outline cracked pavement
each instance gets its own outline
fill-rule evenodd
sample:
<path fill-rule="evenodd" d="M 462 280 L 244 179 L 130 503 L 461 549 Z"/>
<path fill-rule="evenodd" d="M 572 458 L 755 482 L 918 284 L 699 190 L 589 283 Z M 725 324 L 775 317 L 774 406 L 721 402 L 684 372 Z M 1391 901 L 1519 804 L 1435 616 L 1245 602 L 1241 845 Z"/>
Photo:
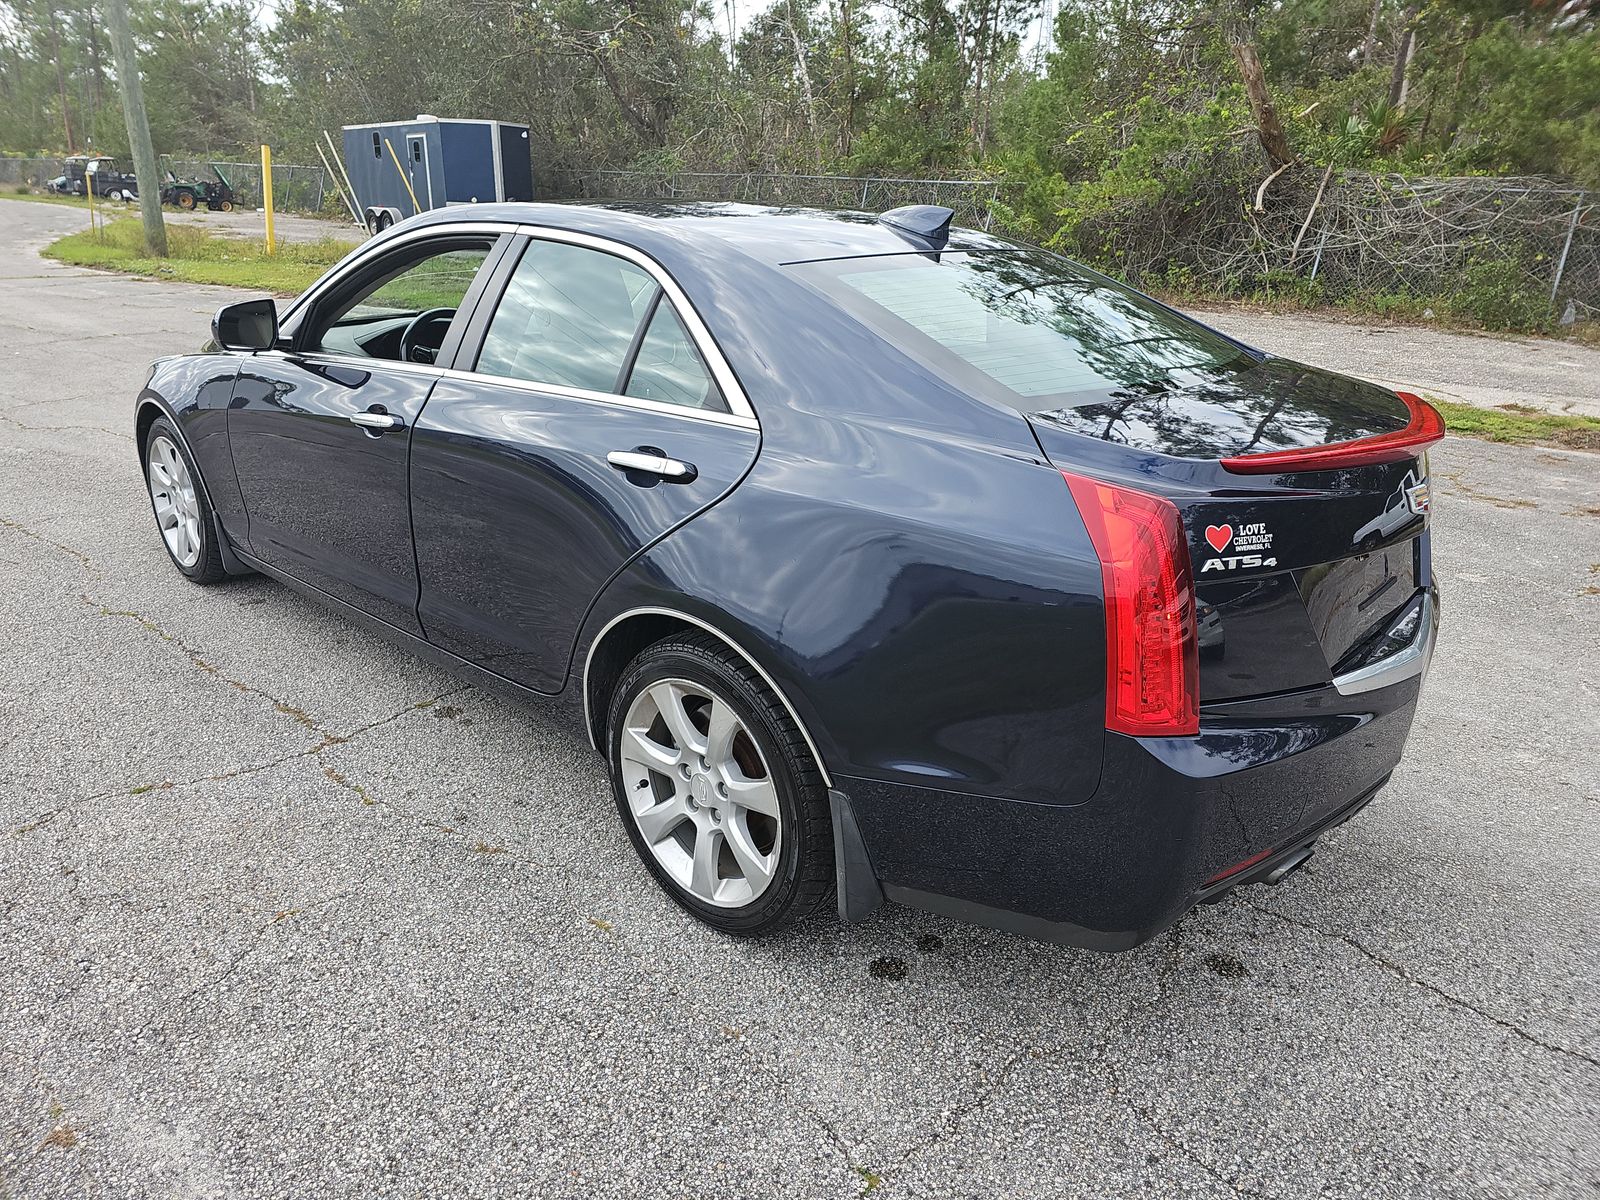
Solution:
<path fill-rule="evenodd" d="M 1444 633 L 1407 758 L 1382 796 L 1282 886 L 1241 891 L 1132 954 L 1100 957 L 898 909 L 857 928 L 820 920 L 766 943 L 725 940 L 688 920 L 653 886 L 617 824 L 599 762 L 554 710 L 511 705 L 372 638 L 261 578 L 200 590 L 171 570 L 153 527 L 131 441 L 129 406 L 150 357 L 197 346 L 224 289 L 158 284 L 41 264 L 35 248 L 82 220 L 73 209 L 4 203 L 0 226 L 0 873 L 0 1198 L 547 1196 L 1037 1197 L 1042 1196 L 1592 1196 L 1600 1185 L 1600 864 L 1600 515 L 1600 456 L 1447 440 L 1434 454 Z"/>

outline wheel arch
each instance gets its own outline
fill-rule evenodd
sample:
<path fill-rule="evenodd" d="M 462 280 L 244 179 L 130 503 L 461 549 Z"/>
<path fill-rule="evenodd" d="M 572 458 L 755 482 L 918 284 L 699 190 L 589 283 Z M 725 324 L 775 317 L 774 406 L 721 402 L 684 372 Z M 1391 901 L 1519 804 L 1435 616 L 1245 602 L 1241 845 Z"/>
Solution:
<path fill-rule="evenodd" d="M 142 465 L 150 429 L 158 418 L 165 416 L 176 426 L 176 418 L 160 403 L 147 395 L 139 400 L 136 412 L 136 450 Z M 183 434 L 179 431 L 180 439 Z"/>
<path fill-rule="evenodd" d="M 210 491 L 198 458 L 195 454 L 180 420 L 167 403 L 154 392 L 146 391 L 137 402 L 135 427 L 136 431 L 136 449 L 142 474 L 150 431 L 156 420 L 165 418 L 180 442 L 206 495 L 208 504 L 215 510 Z"/>
<path fill-rule="evenodd" d="M 200 460 L 193 450 L 181 422 L 165 400 L 153 391 L 147 390 L 136 400 L 135 443 L 141 479 L 146 471 L 145 461 L 150 431 L 157 419 L 165 419 L 180 443 L 212 514 L 212 526 L 218 541 L 225 570 L 231 575 L 244 575 L 254 573 L 238 559 L 226 534 Z"/>
<path fill-rule="evenodd" d="M 715 636 L 749 665 L 778 698 L 798 729 L 826 787 L 833 788 L 832 778 L 807 725 L 782 687 L 749 651 L 733 637 L 710 622 L 675 609 L 657 606 L 631 608 L 611 618 L 589 644 L 582 676 L 583 721 L 591 746 L 602 753 L 601 728 L 612 691 L 629 662 L 646 647 L 678 633 L 702 631 Z"/>

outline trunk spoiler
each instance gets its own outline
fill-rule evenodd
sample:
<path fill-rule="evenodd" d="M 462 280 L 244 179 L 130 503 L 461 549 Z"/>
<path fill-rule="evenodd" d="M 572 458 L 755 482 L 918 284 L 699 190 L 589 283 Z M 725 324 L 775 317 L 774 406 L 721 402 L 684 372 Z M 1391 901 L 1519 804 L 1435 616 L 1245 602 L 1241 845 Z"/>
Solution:
<path fill-rule="evenodd" d="M 1434 407 L 1412 393 L 1396 392 L 1411 416 L 1407 425 L 1399 430 L 1317 447 L 1279 450 L 1221 458 L 1221 465 L 1230 472 L 1241 474 L 1269 474 L 1316 471 L 1395 462 L 1414 456 L 1427 446 L 1443 438 L 1445 430 L 1443 417 Z"/>

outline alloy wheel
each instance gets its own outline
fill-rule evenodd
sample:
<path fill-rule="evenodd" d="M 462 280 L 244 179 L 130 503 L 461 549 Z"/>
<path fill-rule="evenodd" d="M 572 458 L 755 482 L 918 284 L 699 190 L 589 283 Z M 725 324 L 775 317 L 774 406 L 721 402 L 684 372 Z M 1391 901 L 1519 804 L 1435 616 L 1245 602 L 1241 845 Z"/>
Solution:
<path fill-rule="evenodd" d="M 151 439 L 148 455 L 147 480 L 160 530 L 173 557 L 184 568 L 193 568 L 201 556 L 200 509 L 193 480 L 185 461 L 172 441 L 164 436 L 158 435 Z"/>
<path fill-rule="evenodd" d="M 750 904 L 766 891 L 777 876 L 784 824 L 771 770 L 749 729 L 726 700 L 702 684 L 675 677 L 654 682 L 638 694 L 627 711 L 619 749 L 621 774 L 629 810 L 646 844 L 662 869 L 698 902 L 734 909 Z"/>

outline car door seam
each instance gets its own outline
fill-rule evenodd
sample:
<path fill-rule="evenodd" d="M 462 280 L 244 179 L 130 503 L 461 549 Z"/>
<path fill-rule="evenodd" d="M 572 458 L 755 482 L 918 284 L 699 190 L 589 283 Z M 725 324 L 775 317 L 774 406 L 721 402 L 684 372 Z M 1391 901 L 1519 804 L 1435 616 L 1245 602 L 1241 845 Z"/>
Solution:
<path fill-rule="evenodd" d="M 437 378 L 430 387 L 409 427 L 406 431 L 407 444 L 405 482 L 408 532 L 412 551 L 415 588 L 413 599 L 413 615 L 423 640 L 431 642 L 421 612 L 421 602 L 423 591 L 422 573 L 416 538 L 416 526 L 414 512 L 414 492 L 412 478 L 416 429 L 438 384 Z"/>
<path fill-rule="evenodd" d="M 748 477 L 759 460 L 763 444 L 763 436 L 758 426 L 755 449 L 745 468 L 724 490 L 705 505 L 696 509 L 641 546 L 632 554 L 625 558 L 595 591 L 579 620 L 569 652 L 568 663 L 560 686 L 554 694 L 564 693 L 571 682 L 580 645 L 593 613 L 612 584 L 636 561 L 692 521 L 708 513 L 728 498 Z"/>

